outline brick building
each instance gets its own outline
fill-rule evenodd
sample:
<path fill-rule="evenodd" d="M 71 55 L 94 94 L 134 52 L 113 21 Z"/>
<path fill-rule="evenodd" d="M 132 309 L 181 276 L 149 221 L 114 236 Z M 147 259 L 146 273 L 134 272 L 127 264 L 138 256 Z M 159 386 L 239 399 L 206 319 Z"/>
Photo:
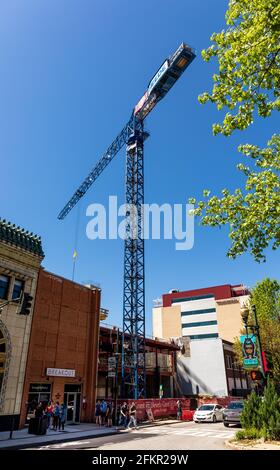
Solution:
<path fill-rule="evenodd" d="M 41 269 L 39 270 L 38 282 L 28 356 L 22 403 L 20 423 L 22 427 L 38 401 L 46 402 L 51 399 L 67 405 L 67 423 L 89 422 L 93 420 L 96 395 L 97 365 L 100 304 L 100 289 L 93 286 L 86 287 Z"/>

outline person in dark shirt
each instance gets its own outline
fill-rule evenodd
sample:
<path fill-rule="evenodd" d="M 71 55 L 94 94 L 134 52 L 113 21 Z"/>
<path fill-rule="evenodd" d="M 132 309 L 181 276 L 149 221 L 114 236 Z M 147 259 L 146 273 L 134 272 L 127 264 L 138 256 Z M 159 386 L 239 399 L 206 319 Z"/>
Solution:
<path fill-rule="evenodd" d="M 128 409 L 127 404 L 128 403 L 124 402 L 121 407 L 120 412 L 120 425 L 125 427 L 127 426 L 128 416 Z"/>
<path fill-rule="evenodd" d="M 179 399 L 177 402 L 177 419 L 180 420 L 181 420 L 182 416 L 182 403 Z"/>
<path fill-rule="evenodd" d="M 40 402 L 35 411 L 35 417 L 38 418 L 42 418 L 44 414 L 44 411 L 42 403 Z"/>

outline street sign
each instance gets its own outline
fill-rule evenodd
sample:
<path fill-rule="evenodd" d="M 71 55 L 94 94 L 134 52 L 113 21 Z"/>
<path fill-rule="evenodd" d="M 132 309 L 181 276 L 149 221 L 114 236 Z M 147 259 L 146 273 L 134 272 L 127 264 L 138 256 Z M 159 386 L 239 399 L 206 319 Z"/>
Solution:
<path fill-rule="evenodd" d="M 116 366 L 116 358 L 114 357 L 109 357 L 108 360 L 108 369 L 111 370 L 115 370 Z"/>

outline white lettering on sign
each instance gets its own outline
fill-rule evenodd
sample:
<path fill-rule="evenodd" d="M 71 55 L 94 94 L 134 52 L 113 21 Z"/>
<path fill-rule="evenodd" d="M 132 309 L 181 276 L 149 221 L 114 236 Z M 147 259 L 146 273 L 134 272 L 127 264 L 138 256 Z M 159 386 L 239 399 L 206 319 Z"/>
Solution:
<path fill-rule="evenodd" d="M 158 82 L 159 80 L 168 68 L 168 60 L 166 60 L 155 75 L 150 82 L 148 89 L 148 94 L 150 94 L 152 90 Z"/>
<path fill-rule="evenodd" d="M 46 375 L 48 376 L 52 376 L 69 377 L 75 377 L 75 370 L 67 369 L 51 368 L 47 368 Z"/>

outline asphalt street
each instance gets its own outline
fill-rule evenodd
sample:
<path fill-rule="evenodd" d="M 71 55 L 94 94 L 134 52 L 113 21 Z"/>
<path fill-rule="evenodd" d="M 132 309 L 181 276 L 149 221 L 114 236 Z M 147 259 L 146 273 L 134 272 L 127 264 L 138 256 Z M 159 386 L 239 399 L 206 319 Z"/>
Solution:
<path fill-rule="evenodd" d="M 221 422 L 215 423 L 206 423 L 180 422 L 182 423 L 171 424 L 141 428 L 137 430 L 122 431 L 114 435 L 97 438 L 90 438 L 67 442 L 61 442 L 60 443 L 33 448 L 37 450 L 73 450 L 77 449 L 98 450 L 202 450 L 226 450 L 225 441 L 233 437 L 238 428 L 235 426 L 227 428 Z"/>

